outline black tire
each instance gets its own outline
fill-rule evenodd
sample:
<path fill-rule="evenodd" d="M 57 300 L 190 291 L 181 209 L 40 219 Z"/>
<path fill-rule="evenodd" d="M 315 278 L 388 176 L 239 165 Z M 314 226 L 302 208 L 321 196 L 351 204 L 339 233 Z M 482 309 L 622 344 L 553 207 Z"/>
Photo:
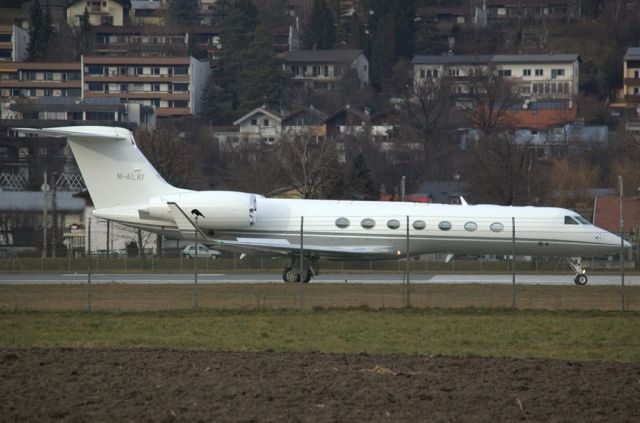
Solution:
<path fill-rule="evenodd" d="M 312 270 L 308 270 L 306 275 L 303 281 L 303 283 L 309 283 L 313 275 L 311 271 Z"/>
<path fill-rule="evenodd" d="M 296 283 L 300 282 L 300 277 L 299 273 L 293 271 L 291 267 L 289 267 L 284 270 L 283 275 L 283 279 L 285 283 Z"/>
<path fill-rule="evenodd" d="M 579 274 L 581 275 L 577 275 L 574 279 L 574 283 L 577 285 L 582 286 L 587 284 L 588 280 L 587 276 L 583 274 Z"/>

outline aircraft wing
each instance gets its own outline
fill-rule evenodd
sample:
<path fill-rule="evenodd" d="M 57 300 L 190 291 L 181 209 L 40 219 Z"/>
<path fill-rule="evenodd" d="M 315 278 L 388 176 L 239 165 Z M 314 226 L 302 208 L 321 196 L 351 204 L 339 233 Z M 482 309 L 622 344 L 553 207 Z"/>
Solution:
<path fill-rule="evenodd" d="M 265 238 L 238 238 L 234 240 L 224 240 L 212 238 L 198 229 L 198 235 L 204 240 L 215 245 L 219 249 L 244 253 L 248 250 L 262 253 L 281 254 L 285 255 L 300 254 L 300 244 L 291 242 L 285 239 Z M 380 259 L 397 257 L 398 252 L 394 247 L 386 245 L 354 246 L 330 246 L 309 244 L 303 243 L 304 252 L 326 258 L 346 260 L 365 259 Z M 195 234 L 195 224 L 191 217 L 174 202 L 167 202 L 175 222 L 183 238 L 192 238 Z"/>
<path fill-rule="evenodd" d="M 308 244 L 304 243 L 303 248 L 304 252 L 330 259 L 350 260 L 363 259 L 385 259 L 397 257 L 398 252 L 394 247 L 382 245 L 378 246 L 331 246 Z M 221 240 L 209 239 L 217 248 L 241 252 L 245 252 L 251 250 L 265 253 L 286 254 L 284 255 L 300 254 L 300 243 L 292 243 L 285 239 L 261 238 L 239 238 L 236 240 Z"/>

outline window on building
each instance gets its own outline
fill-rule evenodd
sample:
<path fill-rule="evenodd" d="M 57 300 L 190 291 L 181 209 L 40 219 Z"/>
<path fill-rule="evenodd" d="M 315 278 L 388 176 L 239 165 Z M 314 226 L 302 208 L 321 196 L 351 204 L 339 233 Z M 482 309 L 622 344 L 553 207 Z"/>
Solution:
<path fill-rule="evenodd" d="M 264 119 L 263 122 L 263 126 L 269 126 L 269 121 L 268 119 Z"/>
<path fill-rule="evenodd" d="M 531 76 L 531 69 L 523 69 L 523 76 L 527 77 Z"/>
<path fill-rule="evenodd" d="M 184 66 L 178 66 L 174 67 L 173 71 L 175 75 L 184 75 L 188 74 L 188 67 Z"/>
<path fill-rule="evenodd" d="M 258 120 L 256 119 L 252 119 L 251 121 L 251 125 L 253 126 L 257 126 L 258 122 Z"/>
<path fill-rule="evenodd" d="M 502 69 L 498 70 L 498 76 L 501 77 L 511 77 L 512 75 L 512 71 L 509 69 Z"/>
<path fill-rule="evenodd" d="M 563 69 L 552 69 L 551 72 L 551 78 L 554 79 L 565 75 L 565 70 Z"/>
<path fill-rule="evenodd" d="M 535 69 L 535 76 L 544 76 L 544 69 Z"/>
<path fill-rule="evenodd" d="M 136 67 L 135 70 L 135 74 L 138 75 L 143 75 L 143 68 L 141 67 Z"/>
<path fill-rule="evenodd" d="M 426 77 L 426 70 L 422 69 L 420 69 L 419 73 L 419 77 L 423 79 Z"/>

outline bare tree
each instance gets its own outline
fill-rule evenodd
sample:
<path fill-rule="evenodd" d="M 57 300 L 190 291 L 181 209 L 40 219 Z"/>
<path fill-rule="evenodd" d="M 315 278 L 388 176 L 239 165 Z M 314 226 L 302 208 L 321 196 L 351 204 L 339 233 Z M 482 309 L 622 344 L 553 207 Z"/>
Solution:
<path fill-rule="evenodd" d="M 517 86 L 504 78 L 494 66 L 477 66 L 469 70 L 468 85 L 464 88 L 469 92 L 465 93 L 467 100 L 460 103 L 475 127 L 479 129 L 484 135 L 489 136 L 512 126 L 510 120 L 510 111 L 521 101 L 516 92 Z"/>
<path fill-rule="evenodd" d="M 202 172 L 202 163 L 194 147 L 188 140 L 165 127 L 159 127 L 154 132 L 144 129 L 138 129 L 136 136 L 137 145 L 165 179 L 172 184 L 194 189 L 203 188 L 205 179 Z"/>
<path fill-rule="evenodd" d="M 476 201 L 487 201 L 493 203 L 509 205 L 537 203 L 545 196 L 544 172 L 535 156 L 535 151 L 526 143 L 518 143 L 513 134 L 507 131 L 495 132 L 490 136 L 481 136 L 478 140 L 471 144 L 467 152 L 467 164 L 464 175 L 470 190 Z"/>
<path fill-rule="evenodd" d="M 278 144 L 275 154 L 277 172 L 281 180 L 295 189 L 302 198 L 324 198 L 332 196 L 333 192 L 342 179 L 338 158 L 338 152 L 334 144 L 325 140 L 319 141 L 310 133 L 285 135 Z"/>
<path fill-rule="evenodd" d="M 408 128 L 404 135 L 405 139 L 414 141 L 422 146 L 423 158 L 423 166 L 425 173 L 424 177 L 439 178 L 443 177 L 443 170 L 451 157 L 452 149 L 455 148 L 449 135 L 455 113 L 455 100 L 452 95 L 450 82 L 443 78 L 439 79 L 427 77 L 422 82 L 414 84 L 407 99 L 402 103 L 402 111 L 409 123 Z"/>

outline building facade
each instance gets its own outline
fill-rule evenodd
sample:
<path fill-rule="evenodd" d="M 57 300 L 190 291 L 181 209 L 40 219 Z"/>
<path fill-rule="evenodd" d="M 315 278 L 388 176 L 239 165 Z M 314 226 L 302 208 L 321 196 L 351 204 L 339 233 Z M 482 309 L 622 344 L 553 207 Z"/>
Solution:
<path fill-rule="evenodd" d="M 545 99 L 571 99 L 579 93 L 579 67 L 580 57 L 576 54 L 537 54 L 533 55 L 446 55 L 436 56 L 418 55 L 414 57 L 412 61 L 414 77 L 414 87 L 428 82 L 445 78 L 450 82 L 454 92 L 462 96 L 470 93 L 473 80 L 486 76 L 487 72 L 496 72 L 513 86 L 518 95 L 524 99 L 538 100 Z"/>
<path fill-rule="evenodd" d="M 27 49 L 29 42 L 29 37 L 28 32 L 15 25 L 0 25 L 0 61 L 24 61 L 27 57 Z"/>
<path fill-rule="evenodd" d="M 309 89 L 335 89 L 349 71 L 354 71 L 361 87 L 367 86 L 369 82 L 369 63 L 362 50 L 301 50 L 286 52 L 283 57 L 283 70 L 291 72 L 293 81 L 302 83 Z"/>
<path fill-rule="evenodd" d="M 203 62 L 191 57 L 94 57 L 82 57 L 83 80 L 82 81 L 84 98 L 99 97 L 120 97 L 124 102 L 156 107 L 157 118 L 170 117 L 179 117 L 199 114 L 201 95 L 210 73 L 208 61 Z"/>
<path fill-rule="evenodd" d="M 107 25 L 122 26 L 124 23 L 124 18 L 125 14 L 123 2 L 119 0 L 78 0 L 67 6 L 67 23 L 74 27 L 80 27 L 85 10 L 89 13 L 89 21 L 92 26 Z"/>

